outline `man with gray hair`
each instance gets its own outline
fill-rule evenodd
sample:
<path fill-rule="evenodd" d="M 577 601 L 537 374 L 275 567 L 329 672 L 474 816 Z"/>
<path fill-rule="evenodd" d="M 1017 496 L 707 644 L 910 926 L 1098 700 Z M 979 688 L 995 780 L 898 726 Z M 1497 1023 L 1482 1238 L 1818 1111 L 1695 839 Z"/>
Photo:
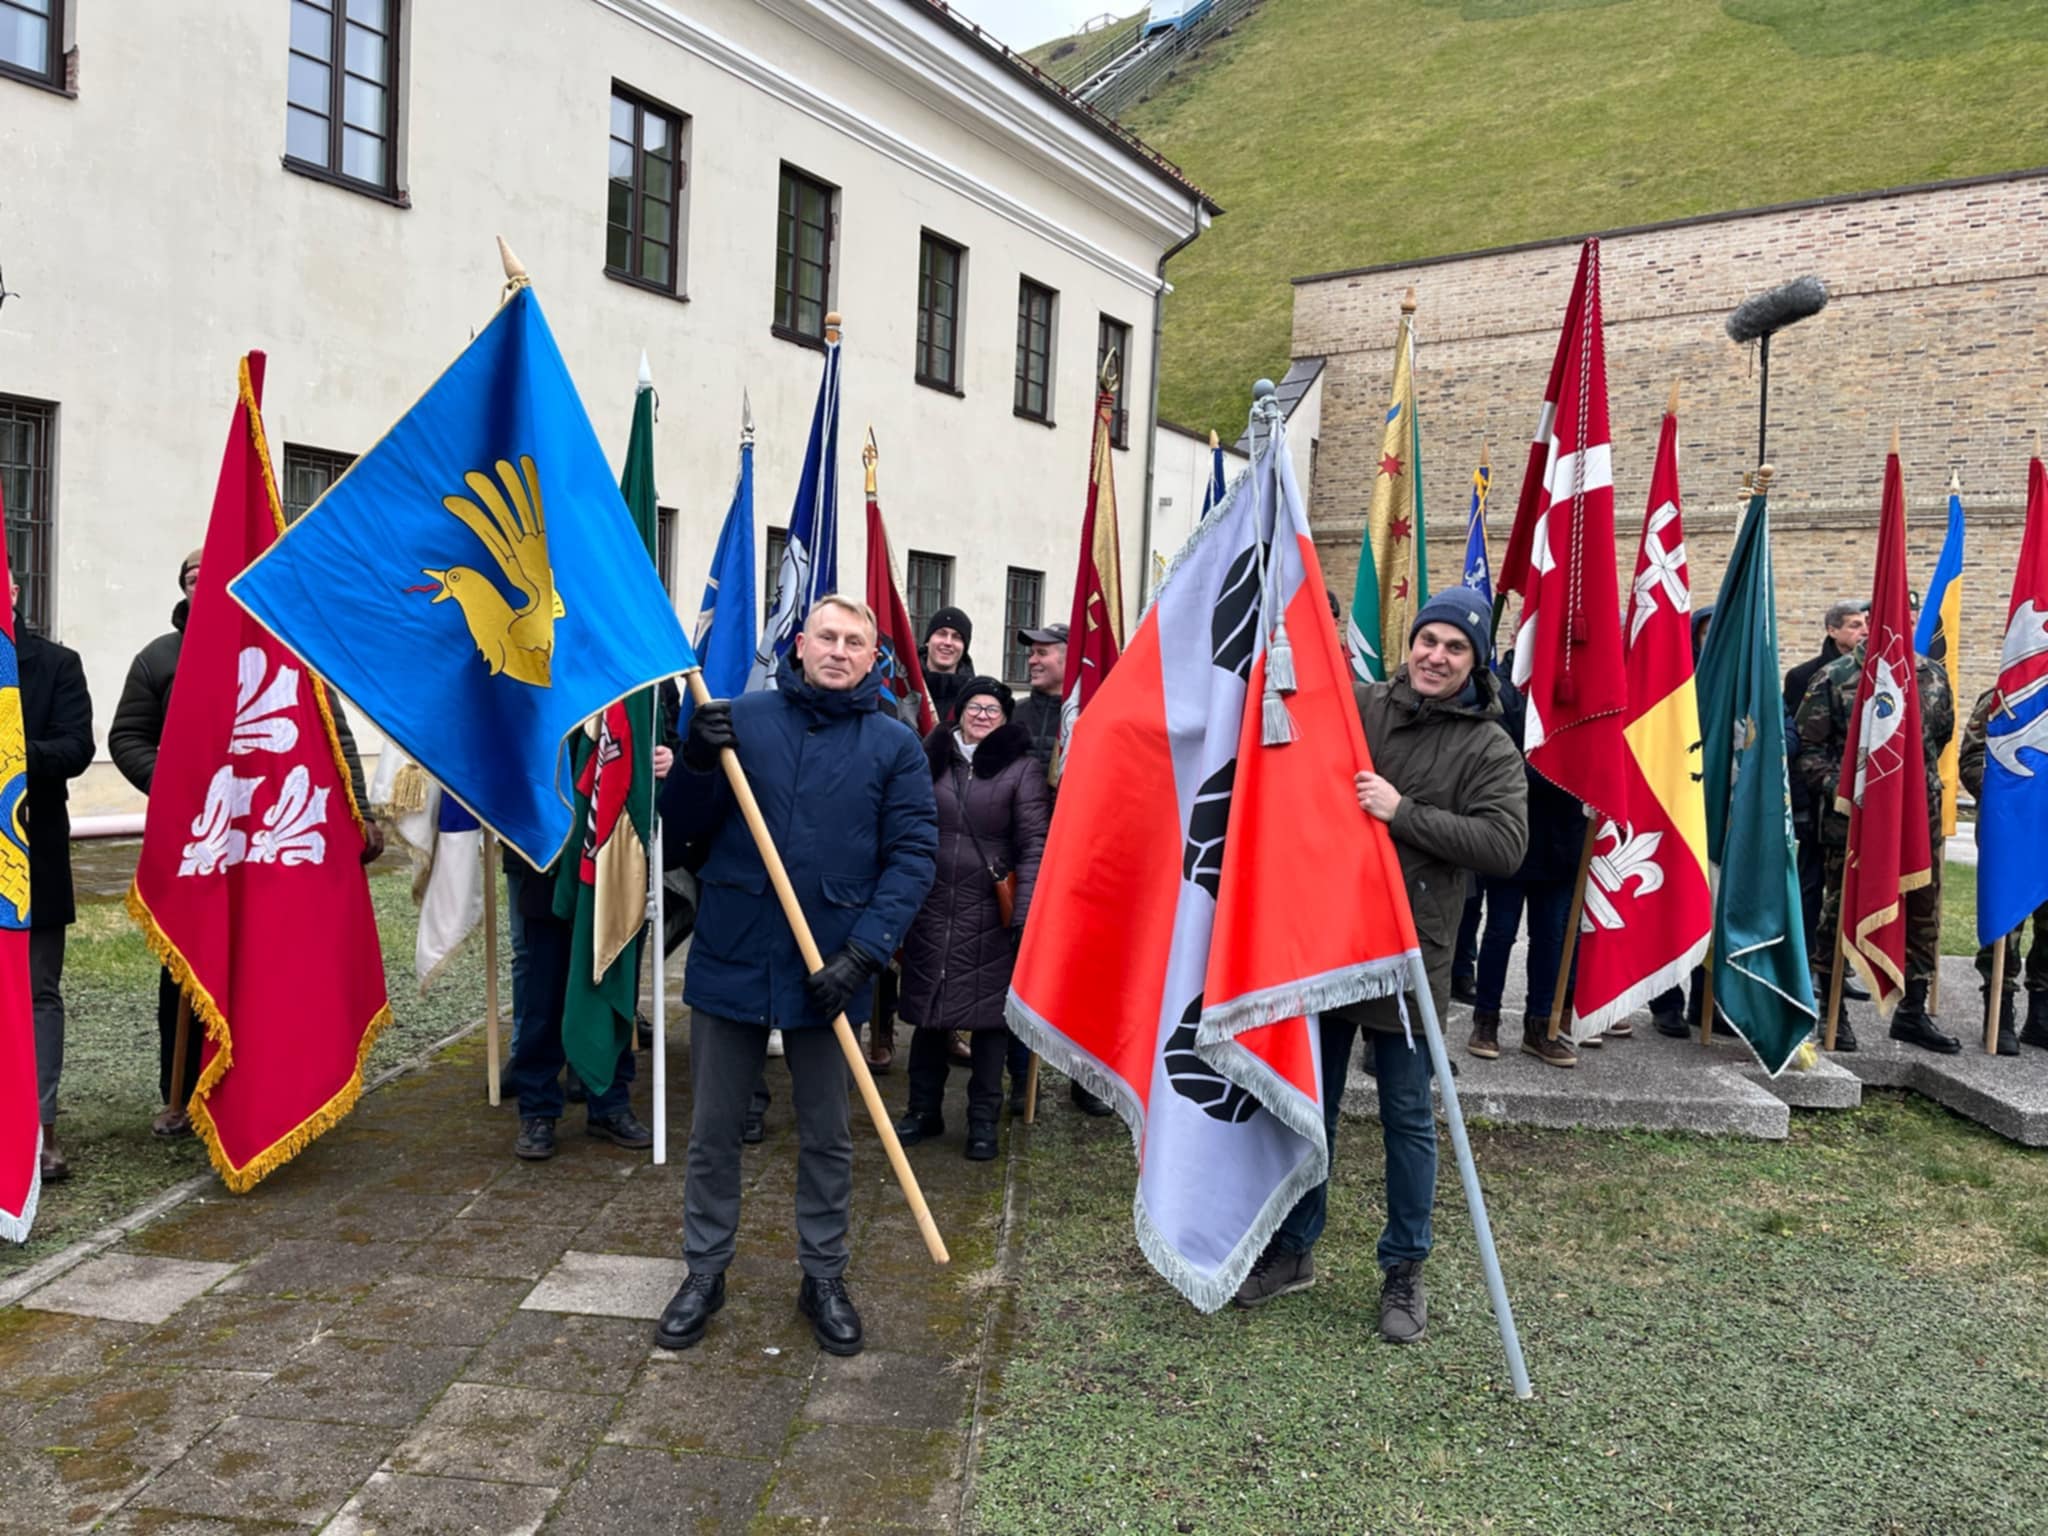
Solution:
<path fill-rule="evenodd" d="M 701 704 L 693 713 L 678 768 L 664 786 L 662 814 L 672 836 L 708 847 L 683 995 L 690 1009 L 693 1109 L 684 1197 L 685 1280 L 660 1319 L 655 1342 L 666 1350 L 692 1347 L 722 1304 L 740 1216 L 742 1131 L 773 1027 L 782 1030 L 800 1147 L 795 1188 L 800 1307 L 826 1352 L 852 1356 L 863 1347 L 862 1323 L 843 1283 L 852 1182 L 847 1066 L 830 1024 L 842 1012 L 856 1031 L 868 1018 L 874 977 L 896 951 L 933 882 L 938 845 L 937 814 L 930 769 L 917 734 L 895 716 L 876 670 L 877 626 L 866 604 L 830 595 L 816 600 L 771 689 Z M 809 973 L 719 761 L 725 747 L 737 753 L 824 961 Z"/>
<path fill-rule="evenodd" d="M 1817 978 L 1828 974 L 1828 954 L 1819 930 L 1825 887 L 1826 855 L 1822 837 L 1822 821 L 1833 806 L 1817 806 L 1807 782 L 1796 772 L 1790 775 L 1790 789 L 1798 850 L 1801 903 L 1807 932 L 1808 950 Z M 1823 643 L 1819 654 L 1791 668 L 1783 683 L 1787 742 L 1797 739 L 1792 720 L 1815 675 L 1841 655 L 1852 653 L 1863 639 L 1868 626 L 1869 600 L 1862 598 L 1842 598 L 1825 609 Z M 1867 1001 L 1868 995 L 1845 970 L 1843 995 L 1851 1001 Z M 1816 995 L 1824 995 L 1824 984 L 1819 984 Z"/>

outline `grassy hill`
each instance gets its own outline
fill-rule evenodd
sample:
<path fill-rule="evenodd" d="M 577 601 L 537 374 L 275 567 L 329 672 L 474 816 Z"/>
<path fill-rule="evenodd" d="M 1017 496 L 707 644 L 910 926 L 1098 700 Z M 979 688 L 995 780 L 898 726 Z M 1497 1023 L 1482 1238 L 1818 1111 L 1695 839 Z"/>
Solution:
<path fill-rule="evenodd" d="M 1182 166 L 1229 211 L 1172 265 L 1161 413 L 1173 420 L 1230 431 L 1242 424 L 1251 379 L 1286 367 L 1292 276 L 1834 193 L 2048 164 L 2048 0 L 1268 0 L 1244 25 L 1125 121 Z"/>

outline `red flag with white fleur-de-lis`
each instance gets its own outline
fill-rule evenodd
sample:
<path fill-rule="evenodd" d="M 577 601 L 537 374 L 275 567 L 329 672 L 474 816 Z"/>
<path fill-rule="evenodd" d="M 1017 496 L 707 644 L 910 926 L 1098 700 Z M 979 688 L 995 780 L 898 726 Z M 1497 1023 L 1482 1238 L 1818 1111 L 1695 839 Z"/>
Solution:
<path fill-rule="evenodd" d="M 1678 478 L 1676 416 L 1664 416 L 1625 628 L 1627 819 L 1601 821 L 1587 874 L 1571 1036 L 1580 1042 L 1599 1034 L 1687 976 L 1706 951 L 1712 920 L 1712 894 L 1707 872 L 1705 803 L 1701 778 L 1701 737 L 1691 644 L 1691 593 Z"/>
<path fill-rule="evenodd" d="M 189 1000 L 201 1075 L 187 1111 L 228 1188 L 244 1193 L 348 1113 L 361 1091 L 361 1063 L 389 1015 L 380 945 L 363 863 L 365 831 L 324 686 L 228 595 L 226 584 L 274 541 L 284 524 L 260 413 L 264 355 L 252 352 L 240 365 L 238 395 L 150 789 L 143 845 L 127 908 Z"/>

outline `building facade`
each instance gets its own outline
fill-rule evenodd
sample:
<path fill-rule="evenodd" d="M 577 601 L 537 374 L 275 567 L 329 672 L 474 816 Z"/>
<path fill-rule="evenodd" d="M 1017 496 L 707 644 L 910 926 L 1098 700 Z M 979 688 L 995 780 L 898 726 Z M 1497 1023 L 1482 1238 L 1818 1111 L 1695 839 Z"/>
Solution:
<path fill-rule="evenodd" d="M 2048 172 L 2037 171 L 1681 221 L 1602 236 L 1602 286 L 1616 493 L 1618 582 L 1627 596 L 1661 416 L 1673 382 L 1680 386 L 1681 479 L 1695 604 L 1713 601 L 1737 528 L 1742 473 L 1756 464 L 1759 383 L 1753 348 L 1730 341 L 1723 323 L 1742 299 L 1813 272 L 1832 294 L 1825 311 L 1780 333 L 1771 344 L 1769 456 L 1777 470 L 1772 506 L 1782 662 L 1787 666 L 1819 650 L 1822 610 L 1836 598 L 1870 595 L 1884 461 L 1892 426 L 1900 426 L 1908 502 L 1910 581 L 1925 585 L 1944 534 L 1949 474 L 1958 473 L 1970 528 L 1963 611 L 1963 709 L 1994 677 L 2021 530 L 2026 465 L 2048 413 Z M 1352 581 L 1388 393 L 1399 299 L 1411 284 L 1418 292 L 1416 376 L 1434 587 L 1456 581 L 1463 550 L 1470 472 L 1484 445 L 1495 469 L 1488 530 L 1498 567 L 1578 256 L 1579 238 L 1296 280 L 1292 353 L 1326 362 L 1313 518 L 1332 582 Z"/>
<path fill-rule="evenodd" d="M 1115 470 L 1124 507 L 1145 506 L 1153 431 L 1156 308 L 1167 257 L 1218 211 L 1179 172 L 928 0 L 221 0 L 209 5 L 133 5 L 107 0 L 7 0 L 0 36 L 0 278 L 16 292 L 0 303 L 0 475 L 27 618 L 84 655 L 101 743 L 131 655 L 167 626 L 181 556 L 202 541 L 243 350 L 267 351 L 266 425 L 289 513 L 302 511 L 417 398 L 494 310 L 502 280 L 493 236 L 502 235 L 528 268 L 601 439 L 622 456 L 643 349 L 656 377 L 664 576 L 681 609 L 693 614 L 733 481 L 744 394 L 756 420 L 757 549 L 765 582 L 792 499 L 819 377 L 825 313 L 844 314 L 840 585 L 862 590 L 861 447 L 871 426 L 880 451 L 879 494 L 907 601 L 918 614 L 954 602 L 984 627 L 983 665 L 998 660 L 997 628 L 1066 615 L 1076 563 L 1100 353 L 1115 347 L 1122 370 Z M 74 797 L 86 812 L 135 807 L 103 754 Z M 1134 597 L 1149 553 L 1127 514 L 1124 579 Z"/>

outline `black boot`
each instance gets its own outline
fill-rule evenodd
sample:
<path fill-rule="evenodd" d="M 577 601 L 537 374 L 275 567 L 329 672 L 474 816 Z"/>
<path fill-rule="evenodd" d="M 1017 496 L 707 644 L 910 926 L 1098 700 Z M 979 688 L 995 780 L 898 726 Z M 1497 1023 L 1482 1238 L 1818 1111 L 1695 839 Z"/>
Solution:
<path fill-rule="evenodd" d="M 2030 989 L 2027 993 L 2028 1006 L 2026 1020 L 2018 1035 L 2022 1044 L 2048 1049 L 2048 992 L 2038 992 Z"/>
<path fill-rule="evenodd" d="M 1113 1106 L 1085 1088 L 1079 1082 L 1070 1082 L 1069 1100 L 1085 1113 L 1095 1117 L 1107 1117 L 1115 1112 Z"/>
<path fill-rule="evenodd" d="M 1938 1054 L 1955 1054 L 1962 1048 L 1959 1041 L 1939 1028 L 1927 1015 L 1925 1008 L 1928 985 L 1925 979 L 1907 982 L 1904 996 L 1893 1016 L 1889 1032 L 1891 1039 L 1923 1048 Z"/>
<path fill-rule="evenodd" d="M 979 1161 L 993 1160 L 998 1154 L 996 1116 L 993 1110 L 978 1112 L 970 1110 L 968 1129 L 964 1155 L 968 1160 Z"/>
<path fill-rule="evenodd" d="M 916 1038 L 908 1073 L 908 1100 L 905 1112 L 896 1122 L 895 1127 L 900 1143 L 907 1147 L 943 1135 L 945 1129 L 942 1109 L 947 1067 L 943 1054 L 935 1066 L 925 1053 L 931 1049 L 926 1035 L 920 1033 Z"/>
<path fill-rule="evenodd" d="M 2017 1057 L 2020 1053 L 2020 1027 L 2017 1017 L 2017 990 L 2006 990 L 2001 1003 L 1999 1030 L 1995 1048 L 1997 1055 Z M 1987 1032 L 1990 1024 L 1990 1003 L 1992 994 L 1986 988 L 1984 1021 Z"/>

